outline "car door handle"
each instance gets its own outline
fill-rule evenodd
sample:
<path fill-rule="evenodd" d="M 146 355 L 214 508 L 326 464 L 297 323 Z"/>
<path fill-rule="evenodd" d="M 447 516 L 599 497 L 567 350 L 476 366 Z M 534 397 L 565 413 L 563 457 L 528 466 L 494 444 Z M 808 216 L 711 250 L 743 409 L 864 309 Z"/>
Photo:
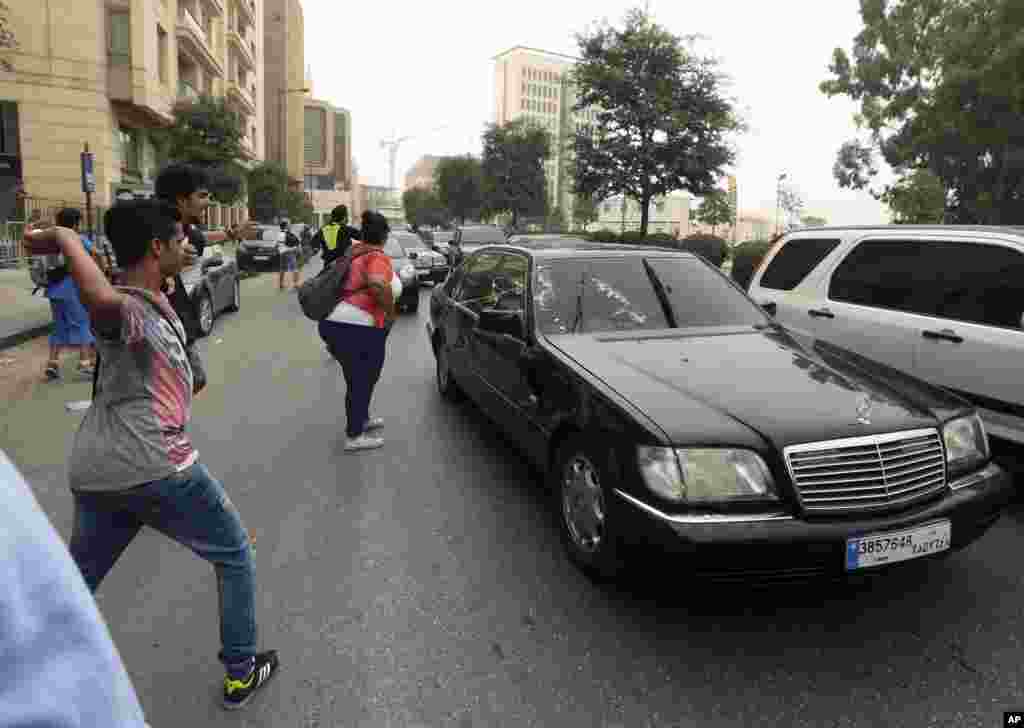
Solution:
<path fill-rule="evenodd" d="M 922 336 L 927 339 L 934 340 L 943 340 L 955 343 L 963 343 L 964 339 L 960 336 L 950 329 L 942 329 L 944 330 L 936 331 L 926 330 L 922 331 Z"/>
<path fill-rule="evenodd" d="M 821 318 L 834 319 L 835 315 L 831 311 L 827 309 L 808 309 L 808 315 L 815 318 Z"/>

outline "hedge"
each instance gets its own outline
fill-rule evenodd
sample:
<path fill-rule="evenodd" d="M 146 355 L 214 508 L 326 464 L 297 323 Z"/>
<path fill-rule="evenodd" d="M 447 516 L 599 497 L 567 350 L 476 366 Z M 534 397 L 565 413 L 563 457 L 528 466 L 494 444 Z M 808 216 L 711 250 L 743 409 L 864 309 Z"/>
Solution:
<path fill-rule="evenodd" d="M 766 241 L 746 241 L 737 246 L 733 252 L 734 261 L 731 276 L 744 290 L 748 289 L 754 273 L 763 258 L 775 243 L 771 240 Z"/>
<path fill-rule="evenodd" d="M 717 236 L 697 233 L 686 237 L 678 244 L 678 248 L 700 255 L 717 267 L 721 267 L 729 252 L 728 244 L 725 240 Z"/>

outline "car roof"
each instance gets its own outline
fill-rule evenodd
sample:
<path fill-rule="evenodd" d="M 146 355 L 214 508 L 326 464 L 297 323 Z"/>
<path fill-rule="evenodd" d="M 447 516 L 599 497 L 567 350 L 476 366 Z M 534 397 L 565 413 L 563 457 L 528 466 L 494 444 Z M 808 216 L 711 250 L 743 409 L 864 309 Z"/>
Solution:
<path fill-rule="evenodd" d="M 857 231 L 877 231 L 892 232 L 896 231 L 961 232 L 987 232 L 1009 234 L 1024 236 L 1024 226 L 970 225 L 939 225 L 935 224 L 925 225 L 879 224 L 877 225 L 856 225 L 842 226 L 838 225 L 800 228 L 790 231 L 787 235 L 802 233 Z"/>
<path fill-rule="evenodd" d="M 638 245 L 592 242 L 577 238 L 562 238 L 539 240 L 535 238 L 530 240 L 519 240 L 501 244 L 490 244 L 482 246 L 473 252 L 474 255 L 490 250 L 521 253 L 539 259 L 591 258 L 596 257 L 638 257 L 655 253 L 660 257 L 697 258 L 693 253 L 671 248 L 647 245 Z"/>

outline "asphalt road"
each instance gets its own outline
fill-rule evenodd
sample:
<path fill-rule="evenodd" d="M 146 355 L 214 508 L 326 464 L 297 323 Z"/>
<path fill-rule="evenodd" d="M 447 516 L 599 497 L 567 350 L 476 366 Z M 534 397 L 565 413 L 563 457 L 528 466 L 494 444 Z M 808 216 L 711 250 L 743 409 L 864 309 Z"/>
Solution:
<path fill-rule="evenodd" d="M 472 408 L 445 404 L 436 394 L 423 324 L 426 306 L 396 323 L 373 411 L 386 419 L 386 448 L 357 455 L 344 454 L 343 381 L 290 294 L 276 291 L 276 275 L 243 281 L 242 312 L 223 316 L 205 345 L 211 386 L 195 404 L 193 435 L 206 465 L 223 481 L 246 522 L 255 543 L 261 644 L 281 650 L 283 669 L 275 681 L 246 711 L 233 715 L 220 710 L 215 581 L 211 569 L 184 549 L 151 532 L 143 532 L 103 583 L 98 599 L 153 727 L 171 726 L 555 726 L 559 728 L 606 726 L 998 726 L 1004 710 L 1024 708 L 1024 651 L 1020 643 L 1024 613 L 1023 514 L 1015 510 L 973 547 L 924 569 L 860 586 L 723 590 L 692 582 L 670 562 L 639 566 L 636 576 L 615 587 L 596 587 L 565 561 L 547 502 L 532 471 Z M 65 488 L 65 457 L 80 416 L 65 412 L 64 402 L 89 396 L 83 382 L 41 389 L 7 409 L 4 448 L 22 468 L 62 535 L 70 532 L 71 500 Z"/>

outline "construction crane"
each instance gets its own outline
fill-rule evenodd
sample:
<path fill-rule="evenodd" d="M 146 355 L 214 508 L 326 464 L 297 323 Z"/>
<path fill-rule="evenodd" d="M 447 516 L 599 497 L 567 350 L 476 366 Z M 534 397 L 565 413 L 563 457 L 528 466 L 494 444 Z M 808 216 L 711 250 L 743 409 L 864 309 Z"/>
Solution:
<path fill-rule="evenodd" d="M 393 131 L 392 138 L 380 141 L 380 147 L 388 149 L 389 155 L 389 189 L 395 190 L 396 163 L 398 150 L 402 143 L 418 137 L 416 136 L 426 136 L 445 129 L 449 125 L 442 125 L 423 135 L 413 135 L 400 137 L 396 137 Z"/>

